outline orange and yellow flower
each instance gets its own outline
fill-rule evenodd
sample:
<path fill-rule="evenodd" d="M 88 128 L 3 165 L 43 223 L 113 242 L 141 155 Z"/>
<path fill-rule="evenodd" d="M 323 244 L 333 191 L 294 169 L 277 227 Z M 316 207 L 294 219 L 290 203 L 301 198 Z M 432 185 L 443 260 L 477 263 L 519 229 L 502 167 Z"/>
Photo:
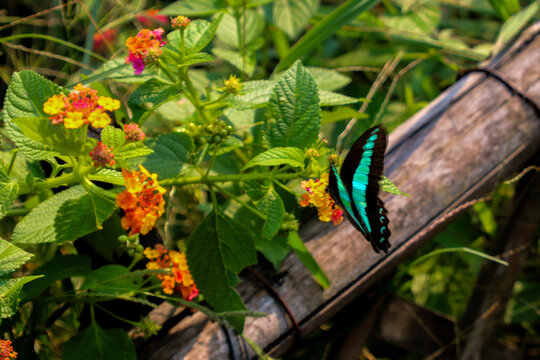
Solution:
<path fill-rule="evenodd" d="M 157 62 L 158 59 L 162 52 L 161 47 L 165 46 L 165 41 L 162 40 L 162 35 L 164 31 L 161 27 L 154 30 L 144 29 L 140 31 L 136 36 L 128 38 L 125 43 L 129 50 L 129 54 L 125 59 L 127 64 L 131 63 L 134 70 L 134 74 L 138 75 L 143 72 L 145 65 L 151 64 Z"/>
<path fill-rule="evenodd" d="M 153 248 L 145 248 L 144 255 L 151 261 L 145 266 L 149 269 L 162 269 L 167 268 L 171 269 L 172 274 L 158 274 L 157 277 L 161 281 L 163 290 L 167 294 L 180 293 L 185 300 L 191 301 L 197 296 L 199 292 L 189 270 L 185 254 L 177 251 L 168 251 L 163 245 L 159 244 Z"/>
<path fill-rule="evenodd" d="M 145 235 L 153 228 L 157 220 L 164 213 L 164 203 L 163 194 L 166 190 L 159 185 L 157 179 L 157 174 L 150 174 L 141 164 L 139 166 L 140 171 L 128 171 L 122 168 L 122 174 L 124 178 L 126 186 L 126 190 L 118 194 L 116 200 L 117 205 L 124 210 L 125 215 L 121 220 L 122 227 L 126 230 L 130 230 L 130 236 L 139 233 Z"/>
<path fill-rule="evenodd" d="M 317 207 L 319 220 L 326 222 L 332 221 L 334 225 L 339 225 L 343 220 L 343 212 L 337 205 L 326 191 L 328 184 L 328 173 L 323 173 L 319 179 L 312 179 L 302 182 L 301 186 L 307 193 L 303 193 L 299 203 L 302 207 L 306 207 L 310 205 Z"/>
<path fill-rule="evenodd" d="M 9 360 L 16 359 L 16 358 L 18 354 L 17 352 L 13 351 L 12 344 L 10 340 L 0 340 L 0 360 Z"/>
<path fill-rule="evenodd" d="M 43 106 L 43 110 L 49 117 L 53 124 L 59 124 L 63 123 L 66 128 L 71 129 L 77 129 L 84 125 L 89 124 L 96 128 L 103 128 L 111 123 L 111 119 L 106 112 L 120 109 L 120 103 L 118 100 L 103 96 L 98 96 L 96 90 L 82 86 L 79 82 L 69 95 L 57 94 L 49 97 Z"/>

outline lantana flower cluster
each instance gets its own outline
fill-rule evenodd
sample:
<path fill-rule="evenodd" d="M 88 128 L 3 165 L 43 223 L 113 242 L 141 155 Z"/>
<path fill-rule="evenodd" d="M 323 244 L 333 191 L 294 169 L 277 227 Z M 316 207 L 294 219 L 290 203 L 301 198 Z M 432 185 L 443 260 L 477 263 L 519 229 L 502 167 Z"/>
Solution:
<path fill-rule="evenodd" d="M 145 134 L 139 126 L 138 124 L 134 123 L 128 123 L 130 124 L 125 124 L 124 127 L 125 137 L 128 142 L 135 142 L 145 140 L 143 139 L 147 136 Z"/>
<path fill-rule="evenodd" d="M 166 190 L 158 184 L 157 178 L 157 174 L 151 174 L 141 165 L 139 165 L 140 171 L 128 171 L 122 168 L 122 174 L 125 181 L 126 190 L 118 194 L 116 200 L 117 205 L 124 210 L 125 215 L 121 220 L 121 224 L 125 231 L 130 229 L 130 235 L 141 234 L 145 235 L 153 228 L 157 220 L 164 213 L 164 203 L 163 194 Z"/>
<path fill-rule="evenodd" d="M 113 148 L 104 143 L 99 141 L 92 151 L 89 154 L 93 161 L 95 167 L 115 166 L 115 163 L 113 151 Z"/>
<path fill-rule="evenodd" d="M 326 222 L 332 221 L 334 225 L 339 225 L 343 220 L 343 212 L 326 191 L 329 176 L 328 173 L 323 173 L 319 179 L 310 179 L 301 183 L 301 186 L 307 193 L 302 194 L 302 197 L 299 203 L 302 207 L 306 207 L 310 205 L 317 207 L 319 220 Z"/>
<path fill-rule="evenodd" d="M 69 95 L 57 94 L 50 97 L 43 105 L 43 110 L 49 117 L 53 124 L 59 124 L 63 123 L 66 128 L 71 129 L 77 129 L 86 124 L 90 124 L 95 128 L 103 128 L 111 123 L 111 119 L 105 111 L 114 111 L 120 109 L 120 103 L 118 100 L 103 96 L 98 96 L 96 90 L 82 86 L 79 82 Z"/>
<path fill-rule="evenodd" d="M 9 340 L 0 340 L 0 360 L 12 360 L 17 358 L 18 353 L 13 350 L 11 341 Z"/>
<path fill-rule="evenodd" d="M 155 63 L 158 59 L 162 52 L 161 46 L 162 47 L 166 44 L 162 39 L 162 35 L 164 31 L 161 27 L 154 30 L 144 29 L 140 31 L 135 37 L 130 37 L 125 41 L 129 51 L 129 55 L 125 59 L 127 64 L 131 63 L 133 67 L 135 76 L 143 72 L 145 65 Z"/>
<path fill-rule="evenodd" d="M 172 274 L 158 274 L 157 277 L 161 281 L 163 290 L 165 294 L 180 293 L 185 300 L 190 301 L 197 296 L 199 292 L 189 270 L 185 254 L 177 251 L 168 251 L 162 244 L 157 244 L 154 249 L 148 248 L 144 249 L 144 254 L 150 261 L 146 266 L 147 269 L 171 269 Z"/>

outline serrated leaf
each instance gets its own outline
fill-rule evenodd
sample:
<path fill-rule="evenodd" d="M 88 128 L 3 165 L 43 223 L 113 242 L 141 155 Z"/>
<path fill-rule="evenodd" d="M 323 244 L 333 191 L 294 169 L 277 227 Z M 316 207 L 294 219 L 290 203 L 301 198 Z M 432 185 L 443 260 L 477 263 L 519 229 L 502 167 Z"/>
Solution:
<path fill-rule="evenodd" d="M 26 276 L 13 279 L 0 279 L 0 314 L 1 318 L 7 318 L 12 316 L 16 313 L 19 301 L 19 295 L 23 286 L 23 285 L 42 276 Z"/>
<path fill-rule="evenodd" d="M 218 47 L 212 48 L 212 53 L 217 57 L 223 59 L 233 66 L 247 75 L 252 76 L 255 69 L 256 62 L 256 58 L 255 54 L 251 52 L 247 52 L 243 55 L 239 52 L 235 50 L 227 49 Z"/>
<path fill-rule="evenodd" d="M 179 174 L 188 155 L 193 150 L 193 143 L 190 136 L 185 133 L 169 133 L 163 134 L 156 138 L 145 141 L 145 145 L 154 152 L 145 158 L 142 164 L 146 169 L 152 173 L 157 173 L 160 180 L 174 177 Z M 138 158 L 132 159 L 134 164 L 141 163 Z"/>
<path fill-rule="evenodd" d="M 270 189 L 271 185 L 270 181 L 266 180 L 265 181 L 251 180 L 245 180 L 241 182 L 246 193 L 251 199 L 252 201 L 256 202 L 262 199 Z"/>
<path fill-rule="evenodd" d="M 58 211 L 64 202 L 82 197 L 87 192 L 82 186 L 78 185 L 63 191 L 46 200 L 30 211 L 15 227 L 11 241 L 13 243 L 35 244 L 40 243 L 52 242 L 56 241 L 57 233 L 55 232 L 54 221 Z"/>
<path fill-rule="evenodd" d="M 145 145 L 143 142 L 139 141 L 137 142 L 131 142 L 126 144 L 116 151 L 114 152 L 115 156 L 115 159 L 119 160 L 145 156 L 152 154 L 153 150 Z"/>
<path fill-rule="evenodd" d="M 267 132 L 266 136 L 269 142 L 272 147 L 284 147 L 291 146 L 305 149 L 317 141 L 321 122 L 321 115 L 317 85 L 314 79 L 306 70 L 300 61 L 297 61 L 279 80 L 274 88 L 269 102 L 268 109 L 269 114 L 272 119 L 268 121 Z"/>
<path fill-rule="evenodd" d="M 22 133 L 18 126 L 13 123 L 11 119 L 26 117 L 44 117 L 48 115 L 43 112 L 43 104 L 53 95 L 61 93 L 66 90 L 34 72 L 27 70 L 22 71 L 14 73 L 7 91 L 4 103 L 4 118 L 5 128 L 9 136 L 26 156 L 31 159 L 39 160 L 54 156 L 57 152 L 42 143 L 30 139 Z"/>
<path fill-rule="evenodd" d="M 277 272 L 279 269 L 281 264 L 290 252 L 291 248 L 288 242 L 287 236 L 279 234 L 271 239 L 266 238 L 261 236 L 255 238 L 257 251 L 261 252 L 272 264 Z"/>
<path fill-rule="evenodd" d="M 28 301 L 38 296 L 50 286 L 57 281 L 73 277 L 85 277 L 91 270 L 91 259 L 85 255 L 66 255 L 62 256 L 56 256 L 32 272 L 33 276 L 41 277 L 24 287 L 21 301 Z"/>
<path fill-rule="evenodd" d="M 324 272 L 309 252 L 302 240 L 299 236 L 297 232 L 291 232 L 289 235 L 288 242 L 291 247 L 301 261 L 304 265 L 311 273 L 320 285 L 325 289 L 326 289 L 330 286 L 330 282 Z"/>
<path fill-rule="evenodd" d="M 260 107 L 264 107 L 268 102 L 272 93 L 272 91 L 276 84 L 276 82 L 271 80 L 256 80 L 242 83 L 242 89 L 240 95 L 235 95 L 233 99 L 233 103 L 237 109 L 246 109 Z"/>
<path fill-rule="evenodd" d="M 4 275 L 15 270 L 28 261 L 34 255 L 25 251 L 5 240 L 0 237 L 0 276 Z"/>
<path fill-rule="evenodd" d="M 353 104 L 359 102 L 359 99 L 350 97 L 348 96 L 333 92 L 322 90 L 319 92 L 320 98 L 320 106 L 335 106 Z"/>
<path fill-rule="evenodd" d="M 27 138 L 44 145 L 44 149 L 54 149 L 61 153 L 73 155 L 79 155 L 83 152 L 83 148 L 85 144 L 87 126 L 83 126 L 78 129 L 67 129 L 61 124 L 54 125 L 47 117 L 25 117 L 23 118 L 16 118 L 12 119 L 12 123 L 16 124 L 20 130 Z"/>
<path fill-rule="evenodd" d="M 204 62 L 210 62 L 214 61 L 214 57 L 211 55 L 203 52 L 199 52 L 199 53 L 190 54 L 184 57 L 183 61 L 178 65 L 181 66 L 188 66 Z"/>
<path fill-rule="evenodd" d="M 385 176 L 383 175 L 380 181 L 381 190 L 395 195 L 400 195 L 409 196 L 408 194 L 403 192 L 393 183 Z"/>
<path fill-rule="evenodd" d="M 133 276 L 125 276 L 131 274 L 130 270 L 124 266 L 112 264 L 114 265 L 109 265 L 103 266 L 93 271 L 86 276 L 84 284 L 81 286 L 81 290 L 89 290 L 97 292 L 101 294 L 107 294 L 111 296 L 133 295 L 134 292 L 140 290 L 142 285 L 142 277 L 137 275 Z"/>
<path fill-rule="evenodd" d="M 120 129 L 115 128 L 109 125 L 102 130 L 101 135 L 101 141 L 112 148 L 113 150 L 117 149 L 122 146 L 126 142 L 125 137 L 125 132 Z"/>
<path fill-rule="evenodd" d="M 158 104 L 165 101 L 179 92 L 173 86 L 166 84 L 161 81 L 157 79 L 150 79 L 139 86 L 132 92 L 128 100 L 128 104 L 138 105 L 142 105 L 146 103 Z"/>
<path fill-rule="evenodd" d="M 4 172 L 0 170 L 0 219 L 4 217 L 6 213 L 10 210 L 12 205 L 18 194 L 18 184 L 10 180 L 10 179 Z"/>
<path fill-rule="evenodd" d="M 273 7 L 273 23 L 284 32 L 287 34 L 290 39 L 295 38 L 309 21 L 311 17 L 315 14 L 319 6 L 319 0 L 274 0 Z"/>
<path fill-rule="evenodd" d="M 264 29 L 265 22 L 263 17 L 253 10 L 246 10 L 244 13 L 247 17 L 240 16 L 239 22 L 244 33 L 244 37 L 245 46 L 249 47 L 257 38 L 261 36 Z M 226 12 L 219 26 L 217 33 L 217 37 L 226 44 L 233 48 L 238 49 L 242 49 L 242 44 L 240 44 L 240 39 L 238 38 L 237 21 L 235 17 L 229 13 Z"/>
<path fill-rule="evenodd" d="M 332 91 L 342 88 L 349 84 L 351 81 L 350 77 L 343 74 L 334 70 L 318 67 L 306 67 L 317 83 L 319 87 L 319 90 Z"/>
<path fill-rule="evenodd" d="M 100 328 L 94 321 L 83 331 L 78 333 L 67 341 L 63 347 L 62 356 L 62 360 L 93 360 L 97 359 L 106 360 L 136 360 L 137 358 L 134 343 L 128 335 L 123 329 L 109 329 L 105 330 Z"/>
<path fill-rule="evenodd" d="M 257 155 L 250 160 L 241 170 L 242 171 L 254 166 L 274 166 L 286 164 L 295 167 L 303 167 L 305 158 L 305 152 L 299 148 L 293 147 L 277 147 L 265 151 Z"/>
<path fill-rule="evenodd" d="M 285 209 L 284 204 L 281 198 L 272 186 L 267 193 L 261 200 L 256 203 L 257 208 L 266 215 L 266 219 L 262 231 L 262 235 L 268 239 L 272 239 L 276 235 L 279 230 L 284 218 L 285 214 Z"/>
<path fill-rule="evenodd" d="M 216 13 L 226 9 L 226 5 L 224 0 L 184 0 L 182 1 L 176 1 L 160 11 L 161 14 L 169 15 L 174 16 L 180 15 L 187 16 L 204 16 Z"/>
<path fill-rule="evenodd" d="M 68 200 L 62 204 L 58 210 L 57 215 L 54 221 L 54 227 L 56 234 L 56 243 L 60 244 L 67 241 L 73 241 L 87 234 L 95 231 L 101 229 L 101 225 L 113 212 L 116 208 L 116 204 L 114 200 L 107 198 L 98 196 L 92 193 L 88 193 L 79 198 Z"/>
<path fill-rule="evenodd" d="M 185 33 L 185 39 L 186 49 L 188 53 L 196 53 L 201 51 L 211 42 L 214 37 L 220 23 L 223 17 L 223 14 L 218 14 L 220 15 L 215 16 L 211 23 L 201 20 L 196 20 L 191 22 Z"/>
<path fill-rule="evenodd" d="M 221 155 L 229 152 L 233 150 L 241 147 L 244 145 L 242 141 L 238 138 L 234 136 L 227 136 L 222 142 L 217 152 L 217 155 Z"/>
<path fill-rule="evenodd" d="M 207 301 L 219 312 L 226 311 L 247 310 L 238 294 L 234 289 L 237 280 L 236 275 L 247 266 L 257 263 L 256 253 L 253 239 L 243 226 L 223 214 L 211 212 L 195 230 L 190 237 L 187 246 L 187 258 L 190 270 L 197 286 Z M 241 334 L 245 317 L 240 316 L 228 319 L 229 323 Z"/>
<path fill-rule="evenodd" d="M 106 168 L 99 168 L 96 173 L 88 175 L 88 178 L 93 181 L 97 181 L 106 182 L 116 185 L 122 185 L 126 184 L 120 171 L 115 170 Z"/>

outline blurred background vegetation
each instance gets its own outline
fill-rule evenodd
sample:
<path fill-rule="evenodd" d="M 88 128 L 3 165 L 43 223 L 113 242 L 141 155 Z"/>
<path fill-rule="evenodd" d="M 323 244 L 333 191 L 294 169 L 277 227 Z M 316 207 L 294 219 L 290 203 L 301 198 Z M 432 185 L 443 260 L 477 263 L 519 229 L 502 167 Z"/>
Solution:
<path fill-rule="evenodd" d="M 496 0 L 382 0 L 323 40 L 302 49 L 301 58 L 305 65 L 336 69 L 343 74 L 343 78 L 332 78 L 327 88 L 355 98 L 370 98 L 370 102 L 326 108 L 323 114 L 323 135 L 332 145 L 351 117 L 358 116 L 357 111 L 364 103 L 366 116 L 362 118 L 350 139 L 361 133 L 374 121 L 381 121 L 390 131 L 426 105 L 454 82 L 460 69 L 472 67 L 502 50 L 539 16 L 539 1 Z M 82 1 L 21 0 L 4 2 L 0 7 L 0 98 L 4 97 L 12 72 L 31 69 L 62 85 L 72 84 L 82 77 L 90 75 L 110 59 L 123 59 L 125 39 L 145 27 L 168 27 L 168 17 L 161 17 L 147 9 L 162 9 L 164 13 L 181 8 L 192 18 L 209 17 L 216 6 L 229 9 L 211 46 L 214 54 L 223 59 L 195 71 L 193 75 L 211 81 L 236 73 L 244 80 L 268 79 L 306 32 L 344 2 L 335 0 L 243 0 L 155 1 L 88 0 Z M 410 265 L 416 258 L 442 248 L 466 247 L 485 253 L 499 226 L 514 189 L 514 184 L 503 184 L 493 193 L 491 201 L 478 203 L 459 217 L 399 268 L 393 281 L 381 285 L 383 291 L 398 294 L 421 305 L 459 319 L 465 309 L 483 259 L 463 252 L 440 254 Z M 518 349 L 524 358 L 540 357 L 540 241 L 537 240 L 516 283 L 498 337 Z M 326 359 L 333 343 L 353 320 L 346 325 L 338 318 L 323 326 L 288 359 Z M 145 124 L 147 133 L 156 133 L 182 126 L 189 121 L 189 111 L 177 105 L 164 105 Z M 416 357 L 392 348 L 373 345 L 372 352 L 364 357 L 412 358 Z M 111 91 L 125 103 L 134 85 L 108 82 Z M 4 235 L 12 225 L 8 217 L 0 225 Z M 196 193 L 182 198 L 180 203 L 197 201 Z M 183 227 L 185 233 L 199 222 L 198 216 L 191 216 L 192 226 Z M 386 81 L 376 84 L 382 72 L 387 72 Z M 0 146 L 5 150 L 12 146 L 3 138 Z M 245 14 L 245 21 L 234 21 Z"/>

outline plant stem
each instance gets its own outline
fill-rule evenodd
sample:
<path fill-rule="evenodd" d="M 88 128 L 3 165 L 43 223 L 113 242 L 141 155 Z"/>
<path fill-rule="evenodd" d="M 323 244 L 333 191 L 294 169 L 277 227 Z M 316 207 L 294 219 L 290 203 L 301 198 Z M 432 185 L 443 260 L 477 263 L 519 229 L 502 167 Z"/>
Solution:
<path fill-rule="evenodd" d="M 6 171 L 8 176 L 9 176 L 11 172 L 14 165 L 15 159 L 16 161 L 17 154 L 19 150 L 18 148 L 13 150 L 12 151 L 12 155 Z"/>
<path fill-rule="evenodd" d="M 166 179 L 160 182 L 160 186 L 179 186 L 191 184 L 196 184 L 200 183 L 205 184 L 211 184 L 223 182 L 233 182 L 245 180 L 261 180 L 265 179 L 286 180 L 297 178 L 303 175 L 300 173 L 276 174 L 266 173 L 251 173 L 247 174 L 231 174 L 211 176 L 197 176 Z"/>
<path fill-rule="evenodd" d="M 209 177 L 208 176 L 214 164 L 216 159 L 217 153 L 219 149 L 220 144 L 217 144 L 212 155 L 212 157 L 210 163 L 206 172 L 205 177 Z"/>

